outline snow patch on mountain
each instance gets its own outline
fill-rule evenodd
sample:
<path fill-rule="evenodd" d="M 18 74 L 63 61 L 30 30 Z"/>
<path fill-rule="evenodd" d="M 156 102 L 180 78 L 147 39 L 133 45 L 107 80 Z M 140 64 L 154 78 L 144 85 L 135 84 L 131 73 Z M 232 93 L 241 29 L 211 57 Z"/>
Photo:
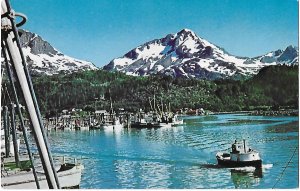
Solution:
<path fill-rule="evenodd" d="M 96 70 L 98 69 L 93 63 L 73 58 L 69 56 L 65 55 L 53 47 L 48 42 L 44 40 L 38 35 L 34 33 L 20 29 L 19 32 L 21 33 L 20 40 L 24 56 L 30 72 L 33 75 L 51 75 L 61 73 L 71 73 L 77 71 L 92 70 Z"/>
<path fill-rule="evenodd" d="M 174 34 L 169 34 L 165 37 L 160 39 L 156 39 L 134 48 L 123 56 L 112 60 L 109 64 L 103 67 L 103 69 L 111 71 L 120 71 L 129 75 L 140 76 L 144 76 L 156 74 L 170 75 L 174 77 L 181 77 L 207 79 L 212 79 L 233 77 L 241 75 L 244 76 L 250 76 L 258 73 L 261 68 L 269 65 L 282 64 L 287 64 L 289 65 L 298 64 L 298 48 L 290 46 L 285 51 L 279 50 L 265 54 L 265 55 L 253 58 L 239 57 L 231 55 L 226 52 L 217 46 L 198 36 L 192 31 L 188 29 L 184 29 Z"/>

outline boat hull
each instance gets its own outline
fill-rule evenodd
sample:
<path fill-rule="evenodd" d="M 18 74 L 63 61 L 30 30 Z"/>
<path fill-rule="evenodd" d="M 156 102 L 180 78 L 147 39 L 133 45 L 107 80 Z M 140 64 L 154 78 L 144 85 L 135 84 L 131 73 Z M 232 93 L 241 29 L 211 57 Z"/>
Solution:
<path fill-rule="evenodd" d="M 104 124 L 106 125 L 102 125 L 102 128 L 105 130 L 109 131 L 118 130 L 122 130 L 123 129 L 123 125 L 121 124 L 114 125 L 108 124 Z"/>
<path fill-rule="evenodd" d="M 137 123 L 132 123 L 131 126 L 131 128 L 159 128 L 159 126 L 154 126 L 153 124 L 149 123 L 143 123 L 135 122 Z"/>
<path fill-rule="evenodd" d="M 132 126 L 130 127 L 135 128 L 159 128 L 166 127 L 170 127 L 172 126 L 171 123 L 134 123 L 130 125 Z"/>
<path fill-rule="evenodd" d="M 183 125 L 184 124 L 183 120 L 179 120 L 174 122 L 173 121 L 172 126 Z"/>
<path fill-rule="evenodd" d="M 231 168 L 232 167 L 244 167 L 251 166 L 257 168 L 261 168 L 262 166 L 262 160 L 245 161 L 235 161 L 223 159 L 218 159 L 217 157 L 218 165 L 227 167 Z"/>
<path fill-rule="evenodd" d="M 11 175 L 6 176 L 1 178 L 1 186 L 6 189 L 36 189 L 36 184 L 32 172 L 26 172 L 22 173 Z M 70 188 L 75 187 L 75 188 L 79 187 L 79 183 L 80 185 L 82 171 L 84 167 L 81 165 L 75 165 L 71 164 L 71 166 L 68 170 L 58 171 L 57 174 L 59 182 L 61 188 Z M 47 181 L 44 173 L 42 172 L 38 172 L 37 170 L 37 175 L 39 180 L 39 184 L 41 189 L 49 189 Z"/>
<path fill-rule="evenodd" d="M 10 151 L 9 155 L 12 156 L 14 156 L 15 155 L 14 150 L 14 146 L 13 141 L 10 141 L 9 146 Z M 5 142 L 4 138 L 2 141 L 1 139 L 1 150 L 4 154 L 6 151 Z M 20 139 L 17 139 L 17 149 L 19 153 L 20 142 Z"/>

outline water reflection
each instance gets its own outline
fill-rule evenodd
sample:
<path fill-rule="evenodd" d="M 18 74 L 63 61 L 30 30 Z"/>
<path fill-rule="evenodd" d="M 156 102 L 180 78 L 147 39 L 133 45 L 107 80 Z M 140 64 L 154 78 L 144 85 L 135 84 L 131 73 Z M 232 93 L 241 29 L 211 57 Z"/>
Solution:
<path fill-rule="evenodd" d="M 213 116 L 193 116 L 184 118 L 185 125 L 170 128 L 148 129 L 136 129 L 132 128 L 115 131 L 96 130 L 88 131 L 51 131 L 48 136 L 51 147 L 51 151 L 55 154 L 63 154 L 69 156 L 85 157 L 84 163 L 85 167 L 80 188 L 113 188 L 117 189 L 124 188 L 130 189 L 153 188 L 172 188 L 176 189 L 195 188 L 271 188 L 289 159 L 298 144 L 298 118 L 248 116 L 244 115 L 215 115 Z M 215 154 L 220 151 L 228 151 L 236 138 L 245 139 L 255 149 L 259 151 L 264 162 L 263 175 L 261 171 L 221 168 L 217 164 Z M 284 174 L 281 181 L 277 184 L 277 188 L 293 188 L 298 187 L 298 158 L 294 157 Z M 274 167 L 265 168 L 265 164 L 274 164 Z"/>
<path fill-rule="evenodd" d="M 259 185 L 259 183 L 263 175 L 262 169 L 253 169 L 250 167 L 245 167 L 247 168 L 239 169 L 231 169 L 231 178 L 234 184 L 235 188 L 252 188 L 257 185 Z"/>
<path fill-rule="evenodd" d="M 266 128 L 266 132 L 269 133 L 282 133 L 295 132 L 299 132 L 299 123 L 298 121 L 294 121 L 289 123 L 276 125 L 274 126 L 270 126 Z"/>
<path fill-rule="evenodd" d="M 120 160 L 116 160 L 115 163 L 116 174 L 118 181 L 119 186 L 123 188 L 141 188 L 139 187 L 148 188 L 165 188 L 169 187 L 170 183 L 170 174 L 169 169 L 172 165 L 167 165 L 159 162 L 145 161 L 136 161 Z M 135 179 L 135 184 L 131 184 L 133 179 Z"/>

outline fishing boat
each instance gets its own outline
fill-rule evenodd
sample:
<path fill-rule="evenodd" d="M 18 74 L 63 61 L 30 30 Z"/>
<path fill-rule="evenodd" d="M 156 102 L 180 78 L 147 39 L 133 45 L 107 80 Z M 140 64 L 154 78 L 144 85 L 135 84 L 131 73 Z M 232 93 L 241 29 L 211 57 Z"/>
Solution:
<path fill-rule="evenodd" d="M 162 108 L 160 113 L 157 108 L 155 111 L 151 111 L 147 113 L 141 112 L 137 113 L 131 120 L 131 127 L 134 128 L 162 128 L 160 127 L 166 128 L 170 128 L 173 126 L 181 125 L 183 124 L 183 120 L 178 118 L 177 114 L 175 114 L 169 110 L 164 112 Z"/>
<path fill-rule="evenodd" d="M 262 161 L 258 152 L 252 149 L 246 145 L 246 141 L 244 139 L 243 142 L 239 142 L 235 141 L 232 145 L 231 149 L 232 149 L 230 153 L 226 153 L 220 152 L 217 153 L 216 156 L 218 163 L 220 166 L 231 167 L 239 167 L 252 166 L 257 168 L 261 168 L 262 166 Z"/>
<path fill-rule="evenodd" d="M 90 128 L 90 126 L 86 125 L 80 125 L 82 126 L 77 126 L 76 125 L 75 130 L 81 130 L 82 131 L 87 130 L 87 132 Z"/>
<path fill-rule="evenodd" d="M 15 157 L 13 157 L 15 165 L 10 164 L 9 169 L 4 159 L 9 159 L 8 149 L 10 142 L 6 141 L 7 150 L 5 150 L 5 156 L 1 156 L 1 186 L 5 188 L 22 189 L 32 189 L 37 188 L 50 189 L 54 189 L 75 187 L 79 187 L 83 165 L 76 163 L 64 163 L 55 167 L 46 134 L 45 129 L 32 83 L 31 78 L 23 52 L 20 41 L 18 27 L 22 26 L 26 22 L 27 18 L 25 15 L 15 12 L 10 5 L 9 0 L 1 1 L 1 32 L 2 38 L 1 49 L 6 69 L 6 73 L 10 83 L 13 99 L 9 98 L 10 102 L 3 107 L 3 128 L 5 132 L 5 139 L 9 138 L 11 128 L 13 139 Z M 19 94 L 23 95 L 26 106 L 31 129 L 40 159 L 38 164 L 35 164 L 31 150 L 31 146 L 29 142 L 22 112 L 19 102 Z M 25 161 L 26 167 L 22 166 L 18 150 L 16 130 L 16 121 L 15 112 L 18 116 L 20 125 L 22 132 L 27 154 L 29 160 Z M 17 94 L 15 83 L 18 83 L 22 93 Z M 22 20 L 18 23 L 16 23 L 17 20 Z M 8 110 L 10 107 L 10 113 Z"/>
<path fill-rule="evenodd" d="M 102 115 L 102 120 L 100 124 L 100 128 L 103 128 L 105 130 L 119 130 L 123 128 L 123 125 L 120 118 L 117 114 L 113 108 L 113 102 L 111 96 L 110 97 L 110 110 L 108 115 Z M 110 93 L 110 90 L 109 91 Z"/>
<path fill-rule="evenodd" d="M 153 123 L 153 127 L 156 128 L 154 127 L 159 128 L 159 127 L 162 128 L 168 128 L 172 127 L 172 124 L 170 123 Z"/>
<path fill-rule="evenodd" d="M 181 125 L 183 124 L 183 120 L 182 119 L 178 119 L 177 114 L 175 114 L 171 112 L 167 112 L 163 113 L 164 115 L 160 118 L 158 118 L 158 122 L 153 124 L 156 125 L 160 127 L 170 127 L 174 126 Z"/>
<path fill-rule="evenodd" d="M 6 173 L 2 171 L 3 176 L 1 178 L 1 186 L 5 189 L 31 189 L 36 187 L 36 183 L 31 171 L 31 167 L 22 171 L 14 170 L 7 170 Z M 82 170 L 84 169 L 83 165 L 79 164 L 69 163 L 65 163 L 61 165 L 56 167 L 57 171 L 58 181 L 62 189 L 63 188 L 79 188 L 79 186 L 81 179 Z M 37 175 L 39 182 L 39 184 L 41 189 L 49 189 L 45 174 L 43 170 L 39 170 L 41 171 L 37 171 Z"/>
<path fill-rule="evenodd" d="M 9 156 L 14 156 L 14 145 L 12 140 L 10 141 L 9 142 Z M 6 149 L 5 140 L 3 139 L 1 139 L 1 153 L 4 153 L 2 154 L 6 153 Z M 17 152 L 19 152 L 20 144 L 20 139 L 17 139 Z"/>
<path fill-rule="evenodd" d="M 172 126 L 183 125 L 184 124 L 183 119 L 178 119 L 178 117 L 176 113 L 172 118 Z"/>
<path fill-rule="evenodd" d="M 118 130 L 123 128 L 123 124 L 121 124 L 119 119 L 117 118 L 113 118 L 113 120 L 111 121 L 105 121 L 104 123 L 100 124 L 100 128 L 101 127 L 105 130 Z"/>

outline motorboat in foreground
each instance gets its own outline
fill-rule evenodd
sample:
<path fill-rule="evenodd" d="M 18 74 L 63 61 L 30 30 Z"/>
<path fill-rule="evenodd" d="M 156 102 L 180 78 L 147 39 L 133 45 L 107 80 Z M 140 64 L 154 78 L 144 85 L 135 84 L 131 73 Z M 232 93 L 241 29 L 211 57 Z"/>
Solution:
<path fill-rule="evenodd" d="M 233 150 L 229 153 L 218 152 L 216 155 L 217 161 L 218 161 L 218 165 L 228 167 L 242 167 L 251 166 L 257 168 L 261 168 L 262 166 L 262 161 L 260 157 L 259 152 L 253 150 L 246 145 L 245 140 L 243 140 L 243 143 L 235 141 L 232 145 L 231 149 Z"/>

